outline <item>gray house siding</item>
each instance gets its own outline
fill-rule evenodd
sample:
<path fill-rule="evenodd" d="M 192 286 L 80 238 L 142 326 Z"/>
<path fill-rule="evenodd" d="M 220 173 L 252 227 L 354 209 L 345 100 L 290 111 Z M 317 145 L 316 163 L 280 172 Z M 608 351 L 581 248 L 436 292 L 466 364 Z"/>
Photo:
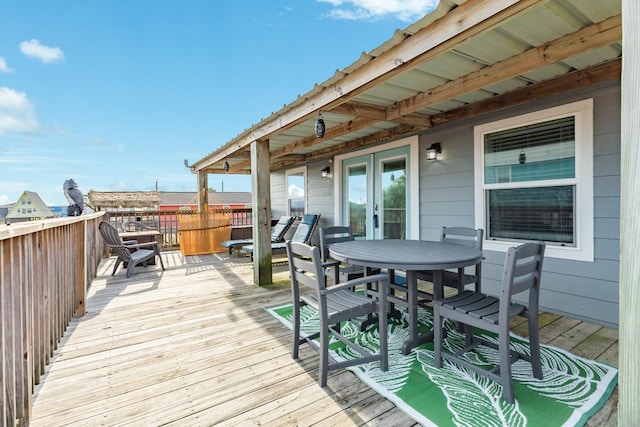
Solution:
<path fill-rule="evenodd" d="M 543 310 L 612 327 L 618 327 L 619 230 L 620 206 L 620 83 L 616 81 L 585 90 L 576 91 L 565 96 L 550 98 L 542 102 L 533 102 L 522 107 L 480 117 L 447 127 L 433 129 L 420 136 L 421 153 L 433 142 L 442 142 L 442 160 L 430 161 L 422 158 L 420 168 L 420 239 L 438 239 L 440 225 L 475 227 L 474 190 L 473 127 L 481 124 L 589 98 L 594 98 L 594 217 L 595 258 L 593 263 L 546 257 L 545 262 L 541 296 L 541 306 Z M 504 259 L 504 253 L 485 250 L 485 259 L 483 263 L 483 290 L 489 293 L 498 294 Z"/>

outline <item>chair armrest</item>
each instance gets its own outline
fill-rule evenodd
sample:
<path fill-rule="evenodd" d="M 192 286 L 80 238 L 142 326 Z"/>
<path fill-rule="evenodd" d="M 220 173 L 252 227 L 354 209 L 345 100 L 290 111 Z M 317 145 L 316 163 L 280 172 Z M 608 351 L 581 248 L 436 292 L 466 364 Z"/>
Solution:
<path fill-rule="evenodd" d="M 153 247 L 157 247 L 158 243 L 159 242 L 147 242 L 143 243 L 138 243 L 130 245 L 131 244 L 125 244 L 124 246 L 128 248 L 138 248 Z"/>
<path fill-rule="evenodd" d="M 375 275 L 366 276 L 359 278 L 353 279 L 349 281 L 338 284 L 322 290 L 321 294 L 325 295 L 333 293 L 341 290 L 348 289 L 352 288 L 358 285 L 365 284 L 373 282 L 381 281 L 384 283 L 386 282 L 385 288 L 388 289 L 389 285 L 389 274 L 377 274 Z"/>
<path fill-rule="evenodd" d="M 330 267 L 337 266 L 341 264 L 339 261 L 335 260 L 330 260 L 332 261 L 326 261 L 322 263 L 322 266 L 326 268 L 326 267 Z"/>

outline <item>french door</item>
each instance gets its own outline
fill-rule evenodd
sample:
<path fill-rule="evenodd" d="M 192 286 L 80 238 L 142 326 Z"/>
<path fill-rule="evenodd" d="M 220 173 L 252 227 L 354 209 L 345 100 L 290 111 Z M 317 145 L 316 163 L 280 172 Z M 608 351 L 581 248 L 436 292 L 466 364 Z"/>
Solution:
<path fill-rule="evenodd" d="M 354 156 L 342 159 L 341 178 L 340 216 L 342 223 L 351 225 L 355 239 L 398 239 L 417 238 L 412 231 L 412 220 L 417 221 L 417 209 L 412 209 L 413 186 L 417 186 L 411 176 L 417 173 L 417 165 L 412 165 L 411 158 L 412 147 L 408 145 L 398 147 Z"/>

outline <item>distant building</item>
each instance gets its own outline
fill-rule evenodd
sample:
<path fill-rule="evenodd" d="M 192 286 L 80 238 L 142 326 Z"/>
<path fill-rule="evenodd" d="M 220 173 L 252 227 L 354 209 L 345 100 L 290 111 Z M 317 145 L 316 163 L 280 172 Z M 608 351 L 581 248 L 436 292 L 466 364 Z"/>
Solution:
<path fill-rule="evenodd" d="M 47 206 L 37 193 L 29 191 L 25 191 L 14 205 L 9 209 L 5 219 L 7 224 L 28 221 L 45 219 L 54 217 L 54 215 L 50 208 Z"/>
<path fill-rule="evenodd" d="M 105 192 L 90 190 L 87 196 L 87 205 L 96 211 L 119 211 L 123 212 L 140 211 L 157 210 L 160 202 L 160 198 L 157 192 L 144 192 L 140 191 L 134 192 Z"/>
<path fill-rule="evenodd" d="M 209 206 L 215 209 L 242 209 L 251 207 L 251 192 L 209 192 L 208 197 Z M 163 191 L 158 193 L 161 199 L 159 207 L 159 210 L 176 210 L 186 208 L 193 209 L 197 209 L 198 205 L 198 196 L 197 192 L 167 192 Z"/>
<path fill-rule="evenodd" d="M 168 192 L 164 191 L 156 192 L 102 192 L 90 190 L 88 194 L 88 205 L 96 210 L 129 212 L 134 211 L 164 210 L 197 209 L 198 205 L 197 192 Z M 209 192 L 209 205 L 215 209 L 238 209 L 251 207 L 251 192 Z"/>
<path fill-rule="evenodd" d="M 7 214 L 8 214 L 9 209 L 14 205 L 12 204 L 8 204 L 10 205 L 1 205 L 0 208 L 0 224 L 1 224 L 5 223 L 5 219 Z"/>

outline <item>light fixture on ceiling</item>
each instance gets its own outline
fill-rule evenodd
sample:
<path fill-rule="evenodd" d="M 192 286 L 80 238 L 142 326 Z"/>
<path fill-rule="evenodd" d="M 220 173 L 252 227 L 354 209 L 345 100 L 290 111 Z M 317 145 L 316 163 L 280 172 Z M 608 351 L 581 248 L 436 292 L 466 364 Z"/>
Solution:
<path fill-rule="evenodd" d="M 322 178 L 329 178 L 331 173 L 331 170 L 329 166 L 325 167 L 326 168 L 321 169 L 321 174 Z"/>
<path fill-rule="evenodd" d="M 230 167 L 229 163 L 225 160 L 224 164 L 223 165 L 223 170 L 226 172 L 228 172 Z"/>
<path fill-rule="evenodd" d="M 325 123 L 320 112 L 319 111 L 318 116 L 318 117 L 315 124 L 315 132 L 317 137 L 320 138 L 324 137 L 326 129 Z"/>
<path fill-rule="evenodd" d="M 434 143 L 428 148 L 427 149 L 427 160 L 436 160 L 437 158 L 437 154 L 441 154 L 441 143 Z"/>

